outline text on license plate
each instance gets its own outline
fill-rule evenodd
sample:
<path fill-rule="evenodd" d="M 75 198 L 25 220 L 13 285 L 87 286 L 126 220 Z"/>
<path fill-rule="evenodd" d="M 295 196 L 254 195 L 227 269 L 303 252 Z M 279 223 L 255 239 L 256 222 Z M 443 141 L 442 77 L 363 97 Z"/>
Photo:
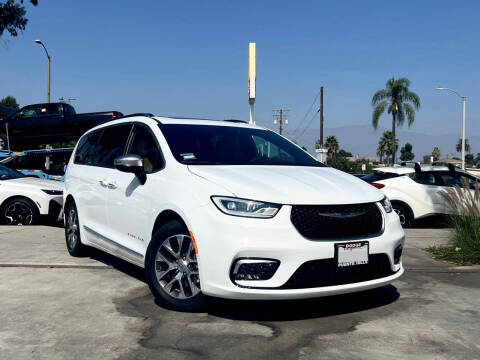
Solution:
<path fill-rule="evenodd" d="M 337 267 L 343 267 L 361 265 L 368 264 L 369 245 L 366 241 L 364 242 L 357 242 L 349 243 L 335 244 L 335 250 L 337 262 Z"/>

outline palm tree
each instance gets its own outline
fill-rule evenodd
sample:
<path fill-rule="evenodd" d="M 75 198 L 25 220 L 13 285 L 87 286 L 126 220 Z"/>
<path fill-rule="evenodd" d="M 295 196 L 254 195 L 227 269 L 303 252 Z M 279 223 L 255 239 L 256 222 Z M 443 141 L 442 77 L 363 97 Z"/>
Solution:
<path fill-rule="evenodd" d="M 381 153 L 386 156 L 386 162 L 388 165 L 390 155 L 392 155 L 393 151 L 393 139 L 392 132 L 387 130 L 383 134 L 379 141 L 377 150 L 377 154 Z M 398 148 L 398 139 L 395 139 L 395 148 Z"/>
<path fill-rule="evenodd" d="M 334 135 L 329 135 L 331 136 L 327 136 L 326 140 L 325 145 L 328 150 L 328 156 L 331 158 L 333 158 L 338 150 L 339 150 L 339 145 L 338 141 Z"/>
<path fill-rule="evenodd" d="M 432 152 L 431 156 L 432 156 L 434 161 L 438 161 L 441 155 L 441 153 L 439 147 L 435 146 Z"/>
<path fill-rule="evenodd" d="M 372 96 L 372 106 L 374 106 L 372 117 L 372 123 L 374 128 L 377 129 L 380 116 L 384 113 L 387 108 L 387 114 L 392 114 L 392 144 L 394 145 L 392 149 L 392 164 L 395 164 L 395 155 L 397 148 L 393 142 L 396 132 L 396 125 L 402 126 L 406 117 L 408 120 L 408 126 L 412 125 L 415 119 L 415 111 L 420 108 L 420 99 L 417 94 L 409 90 L 410 82 L 407 78 L 396 79 L 393 77 L 387 81 L 386 88 L 378 91 Z"/>
<path fill-rule="evenodd" d="M 457 152 L 461 152 L 462 150 L 462 139 L 460 138 L 456 146 L 456 150 Z M 465 138 L 465 151 L 466 153 L 470 153 L 470 145 L 467 138 L 466 140 Z"/>
<path fill-rule="evenodd" d="M 377 148 L 377 156 L 379 156 L 379 163 L 382 163 L 384 152 L 380 145 Z"/>

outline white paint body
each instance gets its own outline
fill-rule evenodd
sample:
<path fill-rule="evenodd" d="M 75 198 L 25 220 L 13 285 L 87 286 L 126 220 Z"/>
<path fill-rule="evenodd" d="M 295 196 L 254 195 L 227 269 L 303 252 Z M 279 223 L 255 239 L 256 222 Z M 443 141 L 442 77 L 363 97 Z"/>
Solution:
<path fill-rule="evenodd" d="M 433 215 L 444 214 L 451 214 L 446 202 L 440 193 L 450 187 L 437 184 L 427 185 L 416 182 L 410 176 L 415 173 L 414 168 L 408 167 L 389 167 L 387 168 L 379 168 L 373 170 L 388 173 L 394 173 L 401 176 L 377 181 L 373 182 L 385 185 L 381 190 L 388 198 L 392 202 L 401 202 L 407 205 L 412 211 L 414 218 L 416 219 Z M 422 166 L 422 172 L 439 173 L 448 173 L 448 167 L 442 166 Z M 474 176 L 458 169 L 457 168 L 456 173 L 470 177 L 475 178 Z"/>
<path fill-rule="evenodd" d="M 33 202 L 38 208 L 40 215 L 46 215 L 49 213 L 50 201 L 54 201 L 60 205 L 63 205 L 63 200 L 62 195 L 50 195 L 41 190 L 52 190 L 63 191 L 63 183 L 57 181 L 42 179 L 31 177 L 25 177 L 16 179 L 2 180 L 0 182 L 0 206 L 10 199 L 17 197 L 21 197 L 26 198 Z"/>
<path fill-rule="evenodd" d="M 81 240 L 84 244 L 98 248 L 142 267 L 157 216 L 166 210 L 174 211 L 183 219 L 197 243 L 201 287 L 203 294 L 227 298 L 250 299 L 280 299 L 312 297 L 358 291 L 385 285 L 400 277 L 404 271 L 401 262 L 395 265 L 393 259 L 394 249 L 404 242 L 404 234 L 397 215 L 393 212 L 387 214 L 380 205 L 384 226 L 383 232 L 374 237 L 369 237 L 370 254 L 383 253 L 388 255 L 394 275 L 376 280 L 337 286 L 289 290 L 268 289 L 283 285 L 301 264 L 310 260 L 332 258 L 334 254 L 334 243 L 353 241 L 312 241 L 305 238 L 297 231 L 290 219 L 292 204 L 349 204 L 381 201 L 384 196 L 381 192 L 361 180 L 335 169 L 324 167 L 262 166 L 229 166 L 183 165 L 175 159 L 158 125 L 158 121 L 164 124 L 170 123 L 240 127 L 249 127 L 253 125 L 212 121 L 133 117 L 110 122 L 96 128 L 119 123 L 139 122 L 149 126 L 156 137 L 161 148 L 165 162 L 165 168 L 148 176 L 145 184 L 141 185 L 134 174 L 124 173 L 114 169 L 75 164 L 72 156 L 66 172 L 64 200 L 70 195 L 75 200 L 79 216 Z M 271 219 L 248 218 L 228 215 L 219 211 L 210 198 L 214 195 L 243 198 L 282 204 L 280 211 Z M 273 277 L 265 281 L 243 281 L 242 286 L 254 286 L 258 289 L 237 286 L 230 280 L 229 273 L 233 261 L 240 257 L 260 257 L 278 259 L 282 263 Z M 100 181 L 115 184 L 115 189 L 101 186 Z"/>

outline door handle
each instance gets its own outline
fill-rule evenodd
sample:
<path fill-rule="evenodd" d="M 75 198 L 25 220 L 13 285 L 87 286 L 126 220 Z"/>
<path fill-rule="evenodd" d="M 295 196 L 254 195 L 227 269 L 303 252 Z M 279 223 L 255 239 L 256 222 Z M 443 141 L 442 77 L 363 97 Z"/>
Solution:
<path fill-rule="evenodd" d="M 108 185 L 106 181 L 104 180 L 99 180 L 100 185 L 103 187 L 107 187 Z"/>
<path fill-rule="evenodd" d="M 117 183 L 115 181 L 111 181 L 107 183 L 107 187 L 110 189 L 116 189 L 117 187 Z"/>

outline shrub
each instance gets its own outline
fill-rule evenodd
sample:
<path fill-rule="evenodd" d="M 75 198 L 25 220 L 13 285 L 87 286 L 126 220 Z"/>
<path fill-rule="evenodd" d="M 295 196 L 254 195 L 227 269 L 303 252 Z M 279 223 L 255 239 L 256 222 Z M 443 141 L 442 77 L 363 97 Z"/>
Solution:
<path fill-rule="evenodd" d="M 478 181 L 472 190 L 469 183 L 464 183 L 462 187 L 458 186 L 444 190 L 440 194 L 446 201 L 447 205 L 452 211 L 451 223 L 453 230 L 448 246 L 431 248 L 430 250 L 436 257 L 462 264 L 480 264 L 480 193 Z"/>

